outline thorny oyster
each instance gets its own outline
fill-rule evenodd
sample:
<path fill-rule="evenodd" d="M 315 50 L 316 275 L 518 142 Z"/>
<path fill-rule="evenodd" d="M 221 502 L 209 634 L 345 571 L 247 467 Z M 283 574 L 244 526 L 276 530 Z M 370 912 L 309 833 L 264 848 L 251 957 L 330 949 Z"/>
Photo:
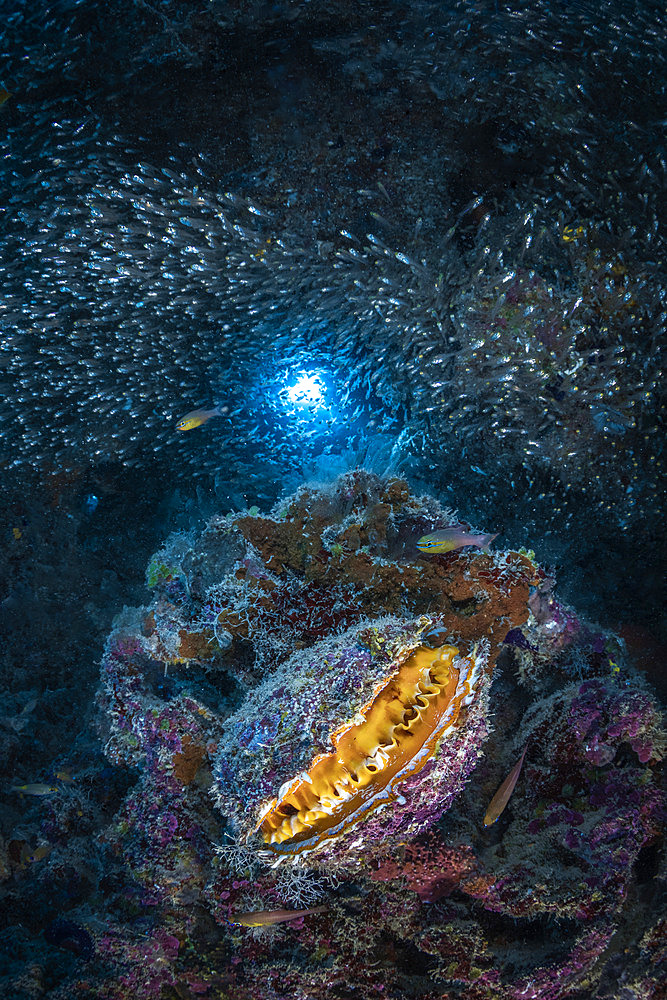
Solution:
<path fill-rule="evenodd" d="M 445 811 L 474 767 L 488 731 L 488 643 L 477 644 L 461 657 L 458 647 L 447 644 L 431 648 L 423 642 L 424 633 L 433 631 L 433 620 L 425 617 L 411 624 L 389 617 L 370 627 L 349 629 L 343 636 L 294 655 L 255 691 L 238 712 L 224 723 L 224 733 L 214 768 L 218 806 L 232 819 L 239 840 L 259 843 L 262 856 L 277 863 L 284 858 L 299 861 L 335 859 L 349 869 L 375 845 L 418 833 Z"/>

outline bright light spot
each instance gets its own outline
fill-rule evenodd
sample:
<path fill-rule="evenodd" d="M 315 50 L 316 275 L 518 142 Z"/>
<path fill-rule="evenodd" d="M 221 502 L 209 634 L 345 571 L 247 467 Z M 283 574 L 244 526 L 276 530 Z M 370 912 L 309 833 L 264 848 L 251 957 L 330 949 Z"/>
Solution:
<path fill-rule="evenodd" d="M 300 403 L 306 405 L 315 405 L 321 402 L 323 398 L 325 390 L 325 386 L 318 375 L 310 375 L 302 374 L 293 385 L 288 387 L 286 391 L 289 401 L 293 403 Z"/>

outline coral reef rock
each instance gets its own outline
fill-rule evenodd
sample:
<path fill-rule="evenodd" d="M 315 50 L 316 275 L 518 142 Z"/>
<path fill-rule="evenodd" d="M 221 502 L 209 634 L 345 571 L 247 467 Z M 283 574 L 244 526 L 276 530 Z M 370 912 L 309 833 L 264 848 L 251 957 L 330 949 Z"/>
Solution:
<path fill-rule="evenodd" d="M 133 900 L 127 922 L 121 912 L 110 914 L 108 933 L 98 933 L 79 907 L 68 918 L 90 936 L 97 955 L 114 955 L 125 987 L 103 981 L 93 997 L 120 999 L 129 985 L 140 1000 L 171 990 L 177 995 L 344 998 L 464 996 L 473 1000 L 615 998 L 622 975 L 633 998 L 656 996 L 653 964 L 662 931 L 658 900 L 664 799 L 659 784 L 665 741 L 658 704 L 646 683 L 629 663 L 622 641 L 585 622 L 558 597 L 557 582 L 527 552 L 483 551 L 473 545 L 442 555 L 421 554 L 415 544 L 423 534 L 460 522 L 430 496 L 415 496 L 404 481 L 356 469 L 323 486 L 304 486 L 265 515 L 256 508 L 210 519 L 201 532 L 173 534 L 148 563 L 149 605 L 119 614 L 104 654 L 99 699 L 106 756 L 126 778 L 122 800 L 98 842 L 115 867 L 121 898 Z M 489 804 L 520 759 L 524 765 L 509 799 L 485 827 Z"/>

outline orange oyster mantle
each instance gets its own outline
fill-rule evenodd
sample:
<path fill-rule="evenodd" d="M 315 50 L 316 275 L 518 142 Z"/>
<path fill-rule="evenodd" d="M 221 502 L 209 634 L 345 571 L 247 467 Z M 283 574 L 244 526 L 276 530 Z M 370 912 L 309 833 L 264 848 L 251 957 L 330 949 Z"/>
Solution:
<path fill-rule="evenodd" d="M 435 649 L 418 647 L 355 717 L 338 728 L 331 736 L 332 752 L 316 756 L 308 769 L 282 785 L 277 796 L 264 806 L 253 832 L 259 832 L 269 851 L 294 855 L 315 850 L 344 833 L 376 810 L 401 799 L 399 784 L 421 770 L 456 724 L 462 708 L 472 701 L 476 684 L 481 672 L 475 649 L 465 660 L 458 657 L 459 649 L 446 645 Z"/>

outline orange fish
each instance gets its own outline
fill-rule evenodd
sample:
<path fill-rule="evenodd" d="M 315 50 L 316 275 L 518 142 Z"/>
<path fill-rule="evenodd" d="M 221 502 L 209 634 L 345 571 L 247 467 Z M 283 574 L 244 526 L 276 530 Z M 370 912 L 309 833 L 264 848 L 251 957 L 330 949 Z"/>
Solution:
<path fill-rule="evenodd" d="M 483 820 L 484 826 L 489 826 L 495 823 L 504 810 L 513 792 L 520 774 L 527 748 L 527 744 L 519 759 L 496 792 L 491 801 Z"/>
<path fill-rule="evenodd" d="M 185 431 L 196 428 L 201 426 L 214 416 L 219 415 L 223 412 L 220 407 L 217 406 L 209 410 L 202 408 L 190 412 L 177 422 L 176 429 L 180 431 Z"/>
<path fill-rule="evenodd" d="M 230 918 L 230 923 L 250 927 L 261 927 L 289 921 L 311 914 L 323 912 L 327 909 L 326 905 L 312 908 L 291 911 L 283 909 L 253 911 L 237 913 L 233 913 Z"/>

